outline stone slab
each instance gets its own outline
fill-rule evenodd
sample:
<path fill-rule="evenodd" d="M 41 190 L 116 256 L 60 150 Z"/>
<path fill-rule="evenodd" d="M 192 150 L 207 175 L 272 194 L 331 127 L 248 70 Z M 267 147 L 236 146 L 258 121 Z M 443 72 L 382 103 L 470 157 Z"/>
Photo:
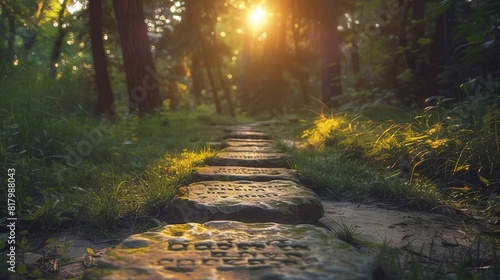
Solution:
<path fill-rule="evenodd" d="M 272 147 L 274 144 L 274 142 L 270 140 L 262 140 L 256 139 L 252 140 L 244 139 L 239 139 L 231 138 L 223 141 L 220 146 L 221 148 L 232 147 L 255 147 L 253 146 L 262 147 Z"/>
<path fill-rule="evenodd" d="M 242 152 L 222 152 L 218 153 L 211 165 L 218 166 L 235 166 L 254 167 L 277 168 L 289 168 L 289 165 L 286 159 L 286 155 L 281 153 L 256 153 L 248 152 L 250 153 Z"/>
<path fill-rule="evenodd" d="M 178 193 L 171 202 L 164 210 L 168 223 L 204 222 L 216 220 L 231 220 L 245 222 L 275 222 L 292 224 L 313 223 L 322 217 L 324 213 L 323 207 L 317 195 L 312 191 L 292 181 L 277 180 L 266 182 L 238 181 L 227 182 L 223 181 L 207 181 L 195 183 L 179 188 Z"/>
<path fill-rule="evenodd" d="M 220 280 L 247 279 L 292 279 L 296 280 L 323 279 L 341 279 L 345 280 L 372 279 L 375 265 L 372 259 L 358 252 L 350 245 L 336 238 L 333 233 L 321 228 L 310 225 L 285 225 L 273 223 L 250 224 L 231 221 L 216 221 L 203 224 L 192 223 L 177 225 L 169 225 L 153 229 L 147 232 L 130 236 L 113 249 L 109 250 L 98 259 L 97 267 L 86 270 L 82 279 L 216 279 Z"/>
<path fill-rule="evenodd" d="M 223 139 L 233 138 L 242 139 L 270 139 L 270 137 L 268 133 L 255 131 L 248 131 L 236 130 L 228 133 L 224 136 L 223 135 Z"/>
<path fill-rule="evenodd" d="M 228 126 L 224 127 L 223 131 L 227 133 L 237 131 L 248 131 L 259 132 L 263 132 L 262 130 L 255 126 L 249 125 L 239 125 L 235 126 Z"/>
<path fill-rule="evenodd" d="M 249 146 L 237 147 L 232 146 L 221 149 L 220 152 L 245 152 L 264 153 L 276 153 L 281 152 L 275 148 L 271 146 Z"/>
<path fill-rule="evenodd" d="M 257 168 L 233 166 L 210 166 L 198 168 L 192 175 L 193 181 L 236 181 L 240 180 L 255 181 L 261 182 L 275 180 L 283 180 L 298 181 L 299 172 L 295 170 L 282 168 Z"/>

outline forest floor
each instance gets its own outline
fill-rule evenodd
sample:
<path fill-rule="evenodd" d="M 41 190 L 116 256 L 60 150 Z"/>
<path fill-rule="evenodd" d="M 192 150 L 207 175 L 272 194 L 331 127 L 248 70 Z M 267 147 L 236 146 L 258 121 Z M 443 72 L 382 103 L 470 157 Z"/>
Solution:
<path fill-rule="evenodd" d="M 320 194 L 325 212 L 324 217 L 319 220 L 319 224 L 335 232 L 342 231 L 347 231 L 353 234 L 354 239 L 351 243 L 361 251 L 374 257 L 380 256 L 380 251 L 383 247 L 394 249 L 398 259 L 403 265 L 416 262 L 425 264 L 431 267 L 439 267 L 454 261 L 458 258 L 468 254 L 480 254 L 485 264 L 471 264 L 475 267 L 487 266 L 489 251 L 487 243 L 480 243 L 481 238 L 486 237 L 485 232 L 496 233 L 500 232 L 500 227 L 496 221 L 477 216 L 468 215 L 452 207 L 438 207 L 429 212 L 412 210 L 381 203 L 380 201 L 366 201 L 362 202 L 334 201 L 325 196 Z M 56 250 L 59 254 L 60 261 L 56 270 L 47 267 L 48 272 L 44 277 L 63 279 L 79 279 L 85 268 L 94 265 L 99 256 L 130 235 L 135 233 L 133 229 L 124 228 L 115 232 L 112 238 L 106 237 L 101 234 L 91 234 L 86 230 L 76 227 L 64 229 L 36 241 L 32 240 L 33 244 L 39 244 L 36 253 L 25 253 L 25 263 L 32 267 L 43 257 L 42 251 L 49 252 Z M 42 243 L 50 237 L 52 241 L 46 245 Z M 152 226 L 158 221 L 152 218 Z M 496 229 L 490 229 L 495 224 Z M 93 249 L 90 254 L 88 248 Z"/>
<path fill-rule="evenodd" d="M 389 248 L 396 249 L 401 262 L 421 261 L 433 266 L 438 266 L 450 262 L 456 261 L 458 257 L 471 252 L 475 254 L 478 247 L 482 256 L 488 254 L 487 249 L 488 244 L 479 244 L 478 239 L 487 237 L 484 233 L 487 220 L 481 217 L 473 217 L 469 218 L 460 213 L 452 213 L 450 209 L 444 209 L 449 213 L 443 213 L 441 207 L 432 212 L 398 209 L 394 209 L 394 205 L 390 205 L 374 202 L 366 202 L 362 203 L 331 201 L 322 200 L 326 215 L 319 222 L 334 230 L 344 226 L 350 227 L 355 233 L 354 245 L 362 251 L 374 257 L 379 256 L 381 245 L 386 244 Z"/>

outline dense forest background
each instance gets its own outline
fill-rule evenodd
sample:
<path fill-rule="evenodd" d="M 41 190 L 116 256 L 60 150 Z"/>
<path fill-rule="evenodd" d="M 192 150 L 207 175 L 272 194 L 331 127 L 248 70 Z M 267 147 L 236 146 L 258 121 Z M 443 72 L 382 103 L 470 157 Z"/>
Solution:
<path fill-rule="evenodd" d="M 494 216 L 500 214 L 500 116 L 498 84 L 500 69 L 500 2 L 492 0 L 376 0 L 354 1 L 332 0 L 113 0 L 0 0 L 0 117 L 0 165 L 4 171 L 14 165 L 17 171 L 18 210 L 28 229 L 49 229 L 80 219 L 103 228 L 138 209 L 152 214 L 173 191 L 164 187 L 166 182 L 175 188 L 194 165 L 212 156 L 211 151 L 198 149 L 206 133 L 190 124 L 194 120 L 207 124 L 226 123 L 247 117 L 276 118 L 293 114 L 302 120 L 312 116 L 309 127 L 298 133 L 312 147 L 324 153 L 334 149 L 341 150 L 344 158 L 372 162 L 381 169 L 387 169 L 406 183 L 418 185 L 410 200 L 420 207 L 429 202 L 432 207 L 444 201 L 423 199 L 430 189 L 438 189 L 443 196 L 477 206 L 485 213 Z M 370 183 L 381 196 L 387 196 L 376 177 Z M 331 181 L 314 183 L 330 187 Z M 316 171 L 326 167 L 324 163 L 314 167 Z"/>
<path fill-rule="evenodd" d="M 421 105 L 426 98 L 440 96 L 461 100 L 482 90 L 492 91 L 493 78 L 498 71 L 497 15 L 498 5 L 492 1 L 277 1 L 88 1 L 2 1 L 1 44 L 3 82 L 20 72 L 35 71 L 57 80 L 60 84 L 77 82 L 92 95 L 70 90 L 63 97 L 69 104 L 63 105 L 72 110 L 76 104 L 97 114 L 118 112 L 123 104 L 134 110 L 146 113 L 162 106 L 173 110 L 203 105 L 215 107 L 217 113 L 254 112 L 269 110 L 295 110 L 311 103 L 311 99 L 319 99 L 327 105 L 340 105 L 342 92 L 368 89 L 373 93 L 393 95 L 395 100 L 408 104 L 415 102 Z"/>

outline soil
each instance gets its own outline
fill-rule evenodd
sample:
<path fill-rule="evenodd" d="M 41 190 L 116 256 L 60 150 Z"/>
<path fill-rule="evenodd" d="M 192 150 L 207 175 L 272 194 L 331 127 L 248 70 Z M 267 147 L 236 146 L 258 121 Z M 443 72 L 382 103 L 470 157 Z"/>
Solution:
<path fill-rule="evenodd" d="M 495 220 L 489 220 L 476 216 L 468 216 L 462 213 L 458 209 L 439 207 L 430 212 L 410 210 L 392 210 L 393 205 L 341 202 L 322 200 L 325 211 L 324 217 L 319 220 L 320 224 L 336 232 L 340 232 L 342 227 L 350 227 L 354 232 L 355 240 L 351 243 L 361 251 L 374 257 L 378 255 L 383 244 L 395 250 L 403 267 L 409 262 L 418 261 L 434 268 L 448 264 L 453 261 L 479 253 L 481 263 L 471 264 L 474 268 L 487 267 L 492 258 L 493 245 L 486 240 L 493 240 L 486 233 L 496 232 L 499 228 Z"/>

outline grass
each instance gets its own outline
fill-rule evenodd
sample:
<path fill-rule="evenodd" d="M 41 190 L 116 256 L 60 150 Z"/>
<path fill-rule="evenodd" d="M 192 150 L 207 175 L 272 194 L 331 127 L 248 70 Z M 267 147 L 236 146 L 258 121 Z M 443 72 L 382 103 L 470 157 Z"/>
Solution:
<path fill-rule="evenodd" d="M 407 110 L 382 104 L 374 104 L 356 112 L 346 111 L 328 115 L 323 112 L 311 119 L 304 121 L 310 126 L 298 125 L 303 130 L 302 137 L 311 149 L 290 151 L 293 165 L 309 178 L 304 182 L 309 186 L 328 189 L 337 197 L 362 195 L 367 196 L 373 195 L 386 201 L 407 205 L 420 209 L 428 209 L 444 203 L 473 206 L 492 216 L 498 215 L 498 200 L 500 156 L 498 145 L 500 126 L 500 111 L 497 107 L 497 99 L 494 95 L 486 98 L 472 99 L 449 105 L 438 102 L 438 106 L 430 106 L 424 110 L 412 109 Z"/>
<path fill-rule="evenodd" d="M 469 279 L 496 279 L 500 272 L 500 259 L 498 255 L 499 243 L 493 239 L 487 239 L 483 240 L 478 237 L 471 245 L 459 249 L 455 248 L 450 248 L 449 258 L 445 259 L 435 259 L 432 245 L 427 252 L 422 249 L 419 252 L 409 251 L 404 248 L 398 249 L 393 248 L 387 244 L 383 244 L 379 250 L 376 260 L 378 264 L 384 271 L 386 275 L 386 279 Z"/>
<path fill-rule="evenodd" d="M 219 136 L 210 125 L 236 123 L 237 119 L 215 115 L 212 109 L 206 106 L 197 111 L 183 111 L 173 112 L 163 110 L 141 119 L 134 116 L 119 115 L 114 121 L 92 117 L 84 103 L 66 104 L 68 96 L 84 94 L 67 89 L 87 89 L 80 81 L 56 81 L 28 70 L 0 81 L 7 91 L 19 92 L 18 83 L 23 84 L 23 91 L 0 101 L 0 112 L 2 116 L 0 124 L 0 165 L 2 170 L 16 168 L 16 214 L 21 221 L 18 229 L 33 233 L 47 233 L 60 228 L 75 225 L 98 229 L 102 232 L 112 232 L 115 226 L 133 226 L 138 230 L 160 211 L 161 207 L 172 198 L 178 185 L 186 184 L 193 168 L 213 159 L 215 152 L 205 143 L 215 140 Z M 1 204 L 6 205 L 7 189 L 2 187 Z M 2 212 L 0 218 L 8 214 Z M 80 99 L 74 99 L 78 102 L 85 102 Z"/>
<path fill-rule="evenodd" d="M 359 235 L 359 233 L 354 226 L 345 224 L 343 220 L 339 223 L 333 220 L 332 221 L 336 224 L 337 228 L 330 228 L 335 234 L 336 237 L 341 240 L 351 244 L 355 244 Z"/>
<path fill-rule="evenodd" d="M 9 157 L 8 162 L 4 162 L 4 167 L 11 165 L 16 167 L 17 175 L 17 191 L 20 218 L 31 223 L 26 227 L 33 231 L 41 228 L 46 231 L 58 227 L 67 222 L 79 223 L 83 222 L 98 226 L 103 229 L 123 218 L 140 213 L 144 215 L 151 215 L 157 212 L 159 207 L 173 196 L 178 185 L 186 183 L 193 167 L 200 165 L 214 157 L 214 151 L 205 146 L 204 142 L 209 141 L 215 136 L 212 130 L 194 120 L 183 120 L 180 114 L 171 114 L 165 113 L 142 120 L 134 119 L 115 124 L 105 133 L 99 143 L 92 147 L 91 153 L 77 155 L 80 159 L 76 161 L 59 160 L 68 156 L 63 153 L 39 158 L 29 153 L 18 153 Z M 168 128 L 161 125 L 164 119 L 169 119 L 171 124 Z M 73 145 L 77 151 L 81 141 Z M 85 138 L 85 132 L 75 132 Z M 93 126 L 86 126 L 91 132 Z"/>
<path fill-rule="evenodd" d="M 413 209 L 426 210 L 467 208 L 475 215 L 498 216 L 498 178 L 496 172 L 498 164 L 498 133 L 500 112 L 495 105 L 483 106 L 479 104 L 471 119 L 469 114 L 456 114 L 476 101 L 454 104 L 451 108 L 436 108 L 424 111 L 410 109 L 406 112 L 384 105 L 374 106 L 367 111 L 341 112 L 329 115 L 323 114 L 307 119 L 288 131 L 303 131 L 302 138 L 309 146 L 305 149 L 289 148 L 281 146 L 290 156 L 291 165 L 302 173 L 303 184 L 334 200 L 381 201 L 400 209 Z M 452 253 L 449 259 L 436 261 L 432 246 L 429 253 L 403 249 L 395 249 L 386 244 L 379 247 L 377 263 L 385 272 L 386 279 L 451 279 L 494 279 L 499 274 L 498 239 L 483 236 L 487 241 L 477 240 L 467 247 L 449 248 Z M 357 245 L 355 226 L 342 222 L 332 229 L 338 238 Z M 285 137 L 297 140 L 298 133 L 293 134 L 284 132 Z"/>

